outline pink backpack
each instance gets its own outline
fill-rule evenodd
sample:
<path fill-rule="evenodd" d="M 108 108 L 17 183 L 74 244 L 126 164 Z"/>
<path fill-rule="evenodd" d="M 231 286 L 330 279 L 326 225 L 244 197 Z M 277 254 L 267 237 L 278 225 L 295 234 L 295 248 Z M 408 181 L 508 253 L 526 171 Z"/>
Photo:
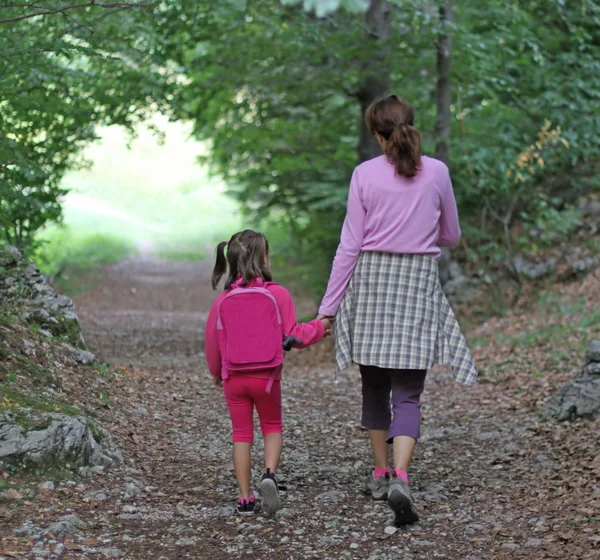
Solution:
<path fill-rule="evenodd" d="M 234 286 L 220 302 L 217 312 L 217 330 L 220 350 L 222 358 L 222 378 L 227 379 L 230 372 L 249 372 L 274 369 L 266 389 L 269 393 L 277 374 L 281 371 L 284 355 L 282 342 L 284 337 L 281 314 L 275 297 L 266 287 L 271 284 L 260 281 L 255 285 L 246 287 Z"/>

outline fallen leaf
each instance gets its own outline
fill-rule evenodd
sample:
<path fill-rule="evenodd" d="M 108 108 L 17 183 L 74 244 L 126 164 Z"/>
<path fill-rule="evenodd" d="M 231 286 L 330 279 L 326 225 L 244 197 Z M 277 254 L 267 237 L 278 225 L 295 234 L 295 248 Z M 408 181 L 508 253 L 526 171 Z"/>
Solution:
<path fill-rule="evenodd" d="M 71 541 L 65 541 L 64 545 L 67 550 L 76 551 L 82 551 L 83 549 L 81 546 Z"/>
<path fill-rule="evenodd" d="M 101 541 L 95 538 L 88 538 L 90 539 L 85 539 L 82 544 L 86 546 L 96 546 L 102 543 L 101 542 Z"/>

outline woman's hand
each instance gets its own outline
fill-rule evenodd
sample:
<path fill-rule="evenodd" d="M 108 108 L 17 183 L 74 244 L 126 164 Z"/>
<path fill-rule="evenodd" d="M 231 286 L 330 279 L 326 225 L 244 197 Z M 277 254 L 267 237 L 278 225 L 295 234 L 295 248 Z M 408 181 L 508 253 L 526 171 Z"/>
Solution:
<path fill-rule="evenodd" d="M 317 320 L 321 320 L 323 322 L 325 330 L 325 336 L 330 336 L 331 334 L 335 318 L 332 316 L 327 316 L 319 314 L 316 318 Z"/>

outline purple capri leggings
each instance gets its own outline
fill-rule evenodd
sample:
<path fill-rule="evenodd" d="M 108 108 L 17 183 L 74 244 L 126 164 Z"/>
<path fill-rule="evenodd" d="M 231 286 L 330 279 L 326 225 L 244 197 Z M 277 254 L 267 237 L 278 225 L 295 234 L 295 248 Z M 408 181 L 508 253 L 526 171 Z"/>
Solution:
<path fill-rule="evenodd" d="M 421 416 L 420 411 L 421 406 L 420 397 L 423 392 L 426 374 L 426 370 L 397 369 L 388 369 L 371 366 L 360 365 L 363 401 L 362 408 L 362 424 L 365 428 L 375 430 L 388 430 L 388 443 L 392 442 L 393 438 L 397 436 L 408 436 L 418 440 L 420 433 Z M 391 408 L 390 405 L 390 392 L 391 394 Z"/>

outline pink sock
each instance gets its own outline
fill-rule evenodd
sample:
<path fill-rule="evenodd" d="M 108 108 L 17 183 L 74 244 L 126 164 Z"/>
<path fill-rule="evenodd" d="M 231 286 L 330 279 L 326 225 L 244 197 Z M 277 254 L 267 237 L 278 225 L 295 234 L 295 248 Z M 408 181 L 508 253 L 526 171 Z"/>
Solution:
<path fill-rule="evenodd" d="M 254 493 L 252 492 L 250 492 L 249 497 L 245 499 L 241 497 L 238 498 L 238 502 L 243 503 L 244 499 L 247 503 L 252 503 L 255 499 Z"/>
<path fill-rule="evenodd" d="M 395 469 L 396 476 L 402 479 L 405 483 L 406 484 L 408 484 L 408 474 L 404 471 L 400 469 Z"/>
<path fill-rule="evenodd" d="M 374 479 L 377 479 L 388 474 L 389 474 L 389 466 L 384 469 L 378 468 L 374 468 L 373 475 Z"/>

